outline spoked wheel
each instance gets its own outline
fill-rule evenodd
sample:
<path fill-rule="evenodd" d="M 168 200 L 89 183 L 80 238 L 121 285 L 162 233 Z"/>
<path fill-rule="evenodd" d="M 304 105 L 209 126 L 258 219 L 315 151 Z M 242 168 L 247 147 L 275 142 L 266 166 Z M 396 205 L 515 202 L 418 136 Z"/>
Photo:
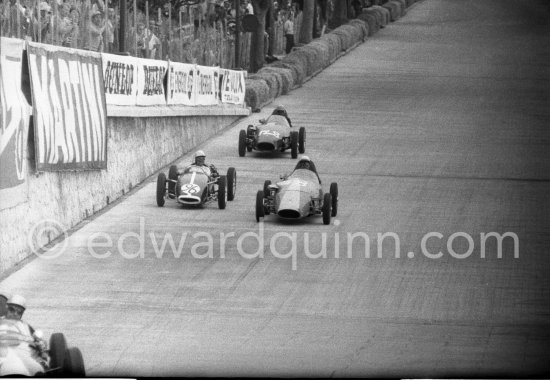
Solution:
<path fill-rule="evenodd" d="M 76 347 L 72 347 L 67 349 L 65 353 L 65 359 L 63 365 L 63 374 L 68 375 L 82 377 L 86 376 L 83 358 L 80 350 Z"/>
<path fill-rule="evenodd" d="M 325 193 L 324 196 L 322 210 L 323 219 L 323 223 L 326 225 L 330 224 L 331 218 L 331 210 L 332 198 L 330 193 Z"/>
<path fill-rule="evenodd" d="M 263 191 L 264 193 L 264 197 L 267 197 L 271 192 L 269 188 L 269 187 L 271 184 L 272 183 L 271 180 L 266 180 L 264 183 Z M 268 209 L 267 211 L 264 207 L 264 213 L 265 215 L 269 215 L 270 213 Z"/>
<path fill-rule="evenodd" d="M 246 145 L 247 139 L 246 132 L 245 130 L 241 130 L 239 134 L 238 150 L 239 154 L 240 157 L 244 157 L 246 153 Z"/>
<path fill-rule="evenodd" d="M 156 200 L 157 204 L 159 207 L 163 207 L 165 203 L 166 183 L 166 177 L 164 173 L 159 173 L 157 180 Z"/>
<path fill-rule="evenodd" d="M 331 183 L 330 188 L 330 192 L 332 199 L 332 209 L 331 216 L 333 217 L 337 216 L 338 204 L 338 188 L 337 183 Z"/>
<path fill-rule="evenodd" d="M 257 222 L 259 222 L 261 217 L 264 217 L 265 214 L 264 209 L 264 193 L 261 189 L 257 192 L 256 203 L 256 218 Z"/>
<path fill-rule="evenodd" d="M 176 165 L 173 165 L 169 167 L 168 179 L 171 180 L 168 185 L 168 192 L 171 194 L 176 195 L 176 183 L 178 179 L 178 170 Z M 176 182 L 171 182 L 174 181 Z"/>
<path fill-rule="evenodd" d="M 247 128 L 247 135 L 248 139 L 252 140 L 254 137 L 254 133 L 255 133 L 253 125 L 249 125 Z M 246 150 L 249 152 L 253 151 L 252 150 L 252 146 L 251 144 L 247 144 L 246 146 Z"/>
<path fill-rule="evenodd" d="M 298 141 L 299 135 L 298 137 L 298 132 L 294 131 L 293 130 L 290 134 L 291 152 L 291 156 L 293 159 L 297 158 L 298 154 Z"/>
<path fill-rule="evenodd" d="M 305 152 L 305 148 L 306 134 L 305 127 L 300 127 L 299 131 L 298 144 L 298 149 L 300 154 L 306 153 Z"/>
<path fill-rule="evenodd" d="M 218 179 L 218 203 L 219 209 L 225 209 L 226 205 L 226 177 L 221 175 Z"/>
<path fill-rule="evenodd" d="M 229 201 L 233 201 L 235 196 L 237 179 L 236 175 L 236 171 L 234 167 L 230 167 L 227 172 L 227 200 Z"/>
<path fill-rule="evenodd" d="M 63 366 L 67 347 L 66 339 L 62 333 L 54 333 L 50 336 L 49 345 L 50 368 L 54 369 L 55 368 L 60 368 Z"/>

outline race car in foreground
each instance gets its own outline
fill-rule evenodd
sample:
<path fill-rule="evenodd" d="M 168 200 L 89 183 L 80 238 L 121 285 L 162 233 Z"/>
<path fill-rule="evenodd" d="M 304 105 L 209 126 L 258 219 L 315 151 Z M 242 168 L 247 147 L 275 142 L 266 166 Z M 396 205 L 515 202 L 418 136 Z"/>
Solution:
<path fill-rule="evenodd" d="M 300 127 L 297 131 L 293 130 L 287 118 L 280 115 L 270 115 L 267 120 L 261 119 L 259 125 L 249 125 L 246 130 L 240 130 L 238 148 L 239 156 L 244 157 L 247 151 L 250 152 L 253 150 L 265 152 L 283 152 L 290 149 L 292 158 L 297 158 L 298 153 L 305 153 L 305 145 L 306 135 L 304 127 Z"/>
<path fill-rule="evenodd" d="M 331 183 L 329 193 L 323 193 L 322 187 L 316 172 L 309 169 L 296 169 L 289 175 L 280 176 L 283 181 L 272 184 L 270 180 L 265 181 L 263 189 L 257 192 L 256 203 L 256 219 L 259 223 L 261 217 L 271 214 L 275 214 L 284 219 L 299 219 L 314 215 L 322 215 L 324 225 L 330 224 L 331 217 L 337 216 L 338 200 L 338 188 L 337 183 Z"/>
<path fill-rule="evenodd" d="M 216 200 L 220 209 L 225 209 L 226 205 L 226 199 L 231 202 L 234 198 L 236 189 L 236 172 L 235 168 L 231 167 L 227 170 L 227 175 L 214 176 L 207 166 L 191 165 L 187 166 L 181 174 L 178 174 L 178 170 L 176 165 L 172 165 L 169 170 L 167 179 L 165 173 L 160 173 L 157 178 L 157 191 L 156 195 L 157 205 L 160 207 L 164 206 L 166 198 L 174 199 L 179 203 L 185 205 L 202 205 Z"/>
<path fill-rule="evenodd" d="M 42 358 L 33 338 L 28 336 L 21 332 L 20 325 L 20 321 L 9 319 L 0 319 L 0 376 L 65 376 L 84 377 L 86 374 L 83 360 L 81 352 L 77 347 L 68 347 L 63 333 L 55 333 L 50 336 L 49 347 Z"/>

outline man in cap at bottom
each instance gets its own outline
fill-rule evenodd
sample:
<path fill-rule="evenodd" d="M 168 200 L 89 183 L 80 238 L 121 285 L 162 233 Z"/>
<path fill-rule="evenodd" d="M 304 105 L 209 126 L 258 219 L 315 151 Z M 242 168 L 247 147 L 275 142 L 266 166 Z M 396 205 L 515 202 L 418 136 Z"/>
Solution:
<path fill-rule="evenodd" d="M 5 319 L 16 321 L 15 325 L 21 334 L 25 335 L 33 339 L 34 343 L 33 345 L 37 352 L 36 360 L 45 368 L 47 368 L 47 357 L 46 352 L 47 346 L 40 333 L 37 333 L 33 327 L 21 319 L 26 309 L 26 302 L 25 298 L 19 295 L 13 295 L 6 301 L 7 309 Z"/>

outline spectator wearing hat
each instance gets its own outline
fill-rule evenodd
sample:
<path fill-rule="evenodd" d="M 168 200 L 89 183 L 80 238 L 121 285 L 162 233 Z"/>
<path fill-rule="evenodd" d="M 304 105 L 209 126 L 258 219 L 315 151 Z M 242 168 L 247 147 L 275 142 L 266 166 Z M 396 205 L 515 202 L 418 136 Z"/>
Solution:
<path fill-rule="evenodd" d="M 42 1 L 39 5 L 39 10 L 40 14 L 39 21 L 40 22 L 36 21 L 37 25 L 35 29 L 35 33 L 34 40 L 44 43 L 51 43 L 52 27 L 52 11 L 50 5 L 46 1 Z"/>
<path fill-rule="evenodd" d="M 94 10 L 92 6 L 91 21 L 89 27 L 89 35 L 88 50 L 100 52 L 103 51 L 103 34 L 105 30 L 105 24 L 104 20 L 102 16 L 102 12 L 98 10 Z"/>

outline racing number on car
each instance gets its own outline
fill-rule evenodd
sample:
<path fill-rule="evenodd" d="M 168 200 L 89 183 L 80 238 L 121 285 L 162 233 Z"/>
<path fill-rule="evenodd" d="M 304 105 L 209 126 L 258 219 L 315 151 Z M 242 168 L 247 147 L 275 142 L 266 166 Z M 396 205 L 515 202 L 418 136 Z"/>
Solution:
<path fill-rule="evenodd" d="M 273 136 L 277 138 L 280 138 L 280 136 L 279 132 L 270 130 L 264 130 L 260 131 L 259 135 L 269 135 Z"/>
<path fill-rule="evenodd" d="M 199 192 L 200 188 L 198 185 L 194 184 L 186 184 L 181 187 L 182 192 L 185 192 L 189 194 L 194 194 Z"/>

